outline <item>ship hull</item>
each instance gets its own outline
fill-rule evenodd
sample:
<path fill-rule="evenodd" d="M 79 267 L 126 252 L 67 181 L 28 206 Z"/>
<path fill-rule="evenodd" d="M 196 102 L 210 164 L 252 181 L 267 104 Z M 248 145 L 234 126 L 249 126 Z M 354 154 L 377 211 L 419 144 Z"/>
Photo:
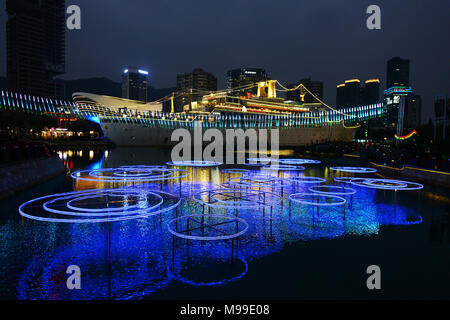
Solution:
<path fill-rule="evenodd" d="M 110 122 L 108 123 L 101 123 L 104 134 L 107 137 L 118 146 L 146 146 L 169 147 L 177 144 L 177 141 L 170 141 L 174 128 L 152 127 L 144 126 L 140 124 L 128 123 L 119 123 Z M 353 141 L 357 129 L 353 128 L 346 128 L 341 125 L 334 125 L 330 126 L 301 128 L 297 128 L 279 127 L 279 147 L 293 147 L 302 146 L 329 141 Z M 225 136 L 226 129 L 219 129 Z M 269 145 L 271 140 L 269 131 Z"/>

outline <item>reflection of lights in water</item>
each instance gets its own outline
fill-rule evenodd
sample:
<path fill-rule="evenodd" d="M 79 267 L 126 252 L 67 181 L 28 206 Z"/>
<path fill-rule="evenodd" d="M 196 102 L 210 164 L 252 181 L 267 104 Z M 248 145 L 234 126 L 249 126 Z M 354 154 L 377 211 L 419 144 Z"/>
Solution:
<path fill-rule="evenodd" d="M 325 239 L 335 239 L 341 237 L 378 235 L 385 225 L 408 226 L 422 221 L 416 207 L 402 198 L 394 198 L 393 193 L 357 186 L 351 206 L 349 196 L 345 207 L 322 206 L 317 213 L 317 207 L 293 203 L 290 215 L 288 195 L 299 192 L 307 192 L 312 182 L 318 184 L 324 180 L 312 177 L 318 173 L 323 178 L 324 171 L 307 168 L 305 175 L 287 174 L 285 179 L 296 180 L 284 188 L 283 202 L 272 209 L 260 209 L 204 208 L 192 199 L 192 195 L 218 186 L 229 178 L 229 173 L 222 173 L 216 168 L 188 168 L 190 175 L 178 180 L 152 184 L 141 184 L 139 188 L 160 188 L 183 198 L 177 210 L 150 218 L 111 224 L 112 233 L 109 238 L 105 224 L 95 224 L 55 228 L 54 224 L 30 222 L 33 226 L 39 224 L 35 232 L 24 233 L 24 245 L 41 243 L 40 248 L 34 248 L 39 254 L 27 261 L 27 267 L 20 276 L 17 291 L 19 299 L 90 299 L 113 298 L 124 299 L 148 296 L 177 279 L 185 283 L 198 286 L 225 285 L 246 276 L 247 268 L 242 261 L 250 262 L 281 251 L 287 243 Z M 206 242 L 178 239 L 168 231 L 167 224 L 176 217 L 203 213 L 236 216 L 249 224 L 247 232 L 234 240 L 234 248 L 231 240 Z M 65 267 L 69 264 L 81 265 L 83 275 L 83 285 L 87 290 L 70 291 L 65 288 Z M 77 188 L 89 183 L 90 188 L 106 185 L 102 182 L 76 180 Z M 253 170 L 252 179 L 265 181 L 258 170 Z M 108 269 L 108 239 L 110 239 L 111 258 L 110 273 Z M 45 257 L 45 252 L 51 247 L 58 248 Z M 330 176 L 328 183 L 332 182 L 335 174 L 326 169 Z M 248 272 L 258 265 L 251 265 Z M 240 173 L 231 176 L 242 177 Z M 231 269 L 231 260 L 235 265 Z M 326 189 L 320 186 L 317 190 Z"/>
<path fill-rule="evenodd" d="M 17 287 L 17 298 L 22 299 L 41 299 L 45 300 L 66 299 L 134 299 L 143 297 L 165 286 L 171 281 L 172 277 L 168 269 L 168 261 L 161 256 L 161 251 L 148 245 L 153 242 L 160 248 L 164 247 L 159 238 L 157 230 L 152 233 L 146 235 L 147 241 L 141 240 L 136 246 L 136 239 L 140 237 L 139 229 L 148 227 L 148 225 L 139 227 L 137 223 L 127 224 L 123 231 L 120 224 L 111 224 L 110 238 L 111 242 L 108 241 L 108 225 L 98 225 L 87 227 L 81 227 L 75 226 L 70 229 L 74 244 L 61 246 L 55 250 L 36 256 L 30 261 L 19 279 Z M 65 268 L 70 265 L 79 265 L 82 273 L 82 290 L 67 290 Z"/>
<path fill-rule="evenodd" d="M 238 150 L 234 152 L 238 154 L 240 154 L 238 153 L 261 155 L 283 156 L 290 156 L 294 154 L 295 153 L 293 149 L 283 149 L 279 150 Z"/>
<path fill-rule="evenodd" d="M 176 280 L 193 286 L 221 286 L 231 282 L 236 281 L 244 277 L 248 271 L 248 264 L 244 259 L 240 258 L 227 261 L 216 261 L 209 259 L 206 261 L 202 261 L 198 259 L 190 259 L 188 263 L 180 268 L 180 270 L 176 276 Z"/>
<path fill-rule="evenodd" d="M 58 155 L 61 160 L 67 160 L 67 152 L 58 152 Z"/>

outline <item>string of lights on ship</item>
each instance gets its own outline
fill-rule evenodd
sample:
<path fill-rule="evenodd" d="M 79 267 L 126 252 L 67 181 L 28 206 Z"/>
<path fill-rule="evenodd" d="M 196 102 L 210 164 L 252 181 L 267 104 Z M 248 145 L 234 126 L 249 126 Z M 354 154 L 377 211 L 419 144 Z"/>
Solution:
<path fill-rule="evenodd" d="M 103 122 L 114 122 L 135 123 L 150 126 L 173 128 L 182 127 L 192 127 L 200 125 L 205 128 L 261 128 L 284 127 L 310 127 L 341 124 L 345 127 L 351 128 L 359 126 L 359 122 L 371 119 L 380 118 L 383 114 L 383 103 L 339 109 L 333 108 L 317 97 L 301 84 L 294 88 L 288 89 L 276 80 L 277 85 L 281 87 L 275 90 L 284 92 L 302 89 L 316 100 L 318 105 L 325 107 L 329 111 L 288 112 L 296 109 L 289 110 L 289 105 L 282 103 L 271 102 L 270 105 L 284 107 L 287 111 L 283 113 L 270 114 L 264 111 L 260 114 L 253 112 L 242 113 L 241 108 L 239 113 L 227 112 L 222 114 L 217 112 L 220 108 L 213 109 L 209 114 L 187 113 L 179 113 L 175 114 L 162 112 L 151 112 L 145 113 L 137 110 L 125 109 L 119 111 L 109 107 L 103 106 L 99 107 L 48 98 L 38 97 L 5 91 L 1 91 L 1 107 L 11 110 L 19 110 L 32 113 L 44 114 L 61 118 L 68 118 L 85 119 L 99 123 L 101 118 Z M 155 102 L 162 102 L 176 99 L 187 94 L 182 92 L 159 99 Z M 228 90 L 224 90 L 212 92 L 204 92 L 194 89 L 190 91 L 208 95 L 214 95 L 227 94 Z M 233 88 L 233 90 L 245 90 L 255 88 L 259 84 L 254 84 Z M 233 97 L 240 100 L 242 97 Z M 261 103 L 257 99 L 253 101 Z"/>

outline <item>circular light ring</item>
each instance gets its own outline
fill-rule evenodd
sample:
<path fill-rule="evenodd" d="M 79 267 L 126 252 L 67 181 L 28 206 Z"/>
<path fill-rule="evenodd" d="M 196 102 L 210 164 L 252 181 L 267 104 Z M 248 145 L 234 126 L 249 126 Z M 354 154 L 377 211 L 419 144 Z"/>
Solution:
<path fill-rule="evenodd" d="M 322 183 L 326 182 L 326 179 L 321 178 L 317 177 L 302 176 L 300 177 L 296 177 L 288 178 L 288 180 L 289 180 L 296 183 L 305 184 L 311 184 Z"/>
<path fill-rule="evenodd" d="M 119 215 L 124 216 L 124 209 L 129 210 L 137 210 L 138 212 L 134 211 L 130 211 L 130 214 L 135 214 L 142 211 L 142 204 L 140 208 L 139 204 L 124 207 L 108 208 L 103 208 L 99 209 L 78 207 L 72 204 L 75 202 L 90 199 L 97 198 L 100 196 L 125 196 L 118 194 L 110 194 L 109 190 L 105 190 L 105 194 L 103 193 L 94 193 L 91 195 L 88 194 L 81 197 L 74 198 L 71 196 L 53 199 L 44 203 L 43 208 L 48 211 L 54 213 L 59 214 L 81 216 L 104 216 Z M 150 195 L 156 196 L 158 202 L 151 207 L 147 207 L 144 211 L 150 211 L 157 208 L 162 205 L 164 201 L 162 197 L 158 193 L 150 192 L 145 194 L 146 197 Z M 68 201 L 67 200 L 66 205 L 68 209 L 73 210 L 71 211 L 54 210 L 50 206 L 58 201 L 66 200 L 68 199 L 72 199 Z M 143 197 L 142 192 L 139 193 L 142 193 L 137 195 Z M 127 191 L 127 196 L 129 196 Z"/>
<path fill-rule="evenodd" d="M 190 161 L 171 161 L 166 163 L 167 165 L 171 166 L 175 166 L 194 167 L 211 167 L 220 166 L 224 164 L 222 162 L 210 161 L 192 160 Z"/>
<path fill-rule="evenodd" d="M 221 170 L 222 173 L 231 174 L 246 174 L 250 172 L 250 170 L 244 169 L 225 169 Z"/>
<path fill-rule="evenodd" d="M 280 165 L 276 164 L 276 165 L 269 166 L 265 166 L 261 169 L 267 170 L 282 171 L 304 171 L 306 168 L 302 166 L 298 166 L 281 164 Z"/>
<path fill-rule="evenodd" d="M 115 171 L 114 170 L 113 175 L 127 178 L 131 176 L 132 177 L 149 176 L 147 175 L 152 174 L 152 171 L 151 170 L 143 169 L 138 169 L 135 168 L 131 169 L 123 169 L 123 171 Z"/>
<path fill-rule="evenodd" d="M 284 179 L 276 177 L 265 175 L 248 175 L 241 177 L 231 178 L 226 182 L 234 186 L 240 187 L 251 188 L 283 188 L 291 185 L 290 179 Z"/>
<path fill-rule="evenodd" d="M 126 165 L 118 167 L 121 169 L 157 169 L 167 169 L 167 166 L 163 165 Z"/>
<path fill-rule="evenodd" d="M 221 215 L 215 215 L 217 214 L 210 215 L 194 214 L 180 217 L 173 219 L 167 224 L 168 230 L 171 234 L 180 238 L 191 240 L 204 241 L 208 241 L 227 240 L 236 238 L 242 235 L 247 232 L 248 228 L 248 223 L 244 220 L 240 218 L 231 216 Z M 198 236 L 185 234 L 177 231 L 172 228 L 172 224 L 181 222 L 185 220 L 192 221 L 200 225 L 203 225 L 205 229 L 213 229 L 220 230 L 217 228 L 215 228 L 215 224 L 210 225 L 204 224 L 197 220 L 203 218 L 210 218 L 215 219 L 219 218 L 225 221 L 219 224 L 222 225 L 229 223 L 241 223 L 244 227 L 239 231 L 232 234 L 228 234 L 220 236 Z M 187 233 L 192 230 L 186 230 Z"/>
<path fill-rule="evenodd" d="M 300 159 L 294 158 L 292 159 L 279 159 L 278 162 L 282 164 L 289 165 L 295 165 L 312 164 L 319 164 L 322 162 L 318 160 L 306 159 Z"/>
<path fill-rule="evenodd" d="M 72 206 L 70 201 L 79 201 L 109 194 L 110 191 L 117 191 L 114 197 L 119 195 L 118 189 L 107 190 L 100 190 L 97 192 L 93 190 L 84 193 L 80 196 L 77 194 L 70 194 L 65 196 L 57 197 L 51 200 L 44 202 L 43 207 L 44 210 L 55 214 L 85 217 L 94 217 L 98 216 L 101 217 L 118 215 L 123 216 L 148 212 L 160 206 L 163 202 L 163 198 L 154 192 L 146 191 L 148 192 L 138 191 L 143 195 L 147 196 L 150 195 L 157 196 L 159 201 L 153 206 L 145 209 L 134 206 L 117 208 L 108 208 L 94 209 L 84 208 L 80 209 Z M 50 207 L 53 205 L 59 207 L 59 205 L 55 202 L 68 200 L 64 205 L 73 211 L 59 210 Z M 129 189 L 122 196 L 136 193 Z M 130 211 L 125 211 L 125 209 Z"/>
<path fill-rule="evenodd" d="M 346 183 L 350 183 L 351 180 L 356 178 L 354 177 L 335 177 L 334 180 L 335 182 Z"/>
<path fill-rule="evenodd" d="M 113 183 L 117 182 L 121 183 L 128 182 L 155 182 L 167 180 L 175 180 L 184 178 L 189 176 L 189 171 L 180 169 L 157 168 L 139 169 L 140 172 L 147 171 L 147 175 L 140 174 L 138 175 L 123 175 L 124 170 L 126 170 L 126 166 L 119 168 L 107 168 L 91 170 L 85 170 L 72 172 L 71 177 L 76 180 L 99 182 L 109 182 Z"/>
<path fill-rule="evenodd" d="M 422 223 L 423 221 L 422 216 L 417 216 L 413 218 L 417 218 L 418 219 L 414 221 L 408 220 L 408 216 L 407 218 L 402 218 L 401 221 L 402 221 L 404 225 L 417 225 Z"/>
<path fill-rule="evenodd" d="M 242 278 L 247 274 L 248 270 L 248 264 L 246 260 L 242 258 L 236 258 L 241 261 L 244 265 L 244 271 L 240 274 L 232 278 L 219 281 L 211 282 L 198 282 L 191 280 L 188 279 L 179 275 L 176 275 L 176 279 L 181 282 L 194 286 L 217 286 L 224 285 L 231 282 L 238 280 Z"/>
<path fill-rule="evenodd" d="M 352 184 L 354 183 L 352 182 L 359 183 L 364 182 L 366 180 L 370 178 L 353 178 L 348 181 Z"/>
<path fill-rule="evenodd" d="M 198 183 L 194 184 L 188 183 L 182 183 L 181 186 L 177 184 L 174 184 L 173 187 L 172 192 L 177 194 L 180 193 L 187 197 L 192 197 L 193 194 L 196 193 L 204 191 L 213 190 L 220 188 L 221 188 L 221 185 L 215 184 L 211 182 L 205 184 L 203 183 Z"/>
<path fill-rule="evenodd" d="M 400 188 L 406 188 L 409 184 L 406 182 L 396 180 L 384 179 L 373 179 L 375 180 L 369 179 L 365 179 L 365 180 L 358 183 L 362 185 L 367 186 L 376 187 L 397 189 Z"/>
<path fill-rule="evenodd" d="M 262 208 L 271 207 L 280 204 L 282 200 L 282 197 L 274 193 L 262 191 L 252 190 L 228 189 L 217 189 L 215 190 L 211 190 L 199 192 L 194 194 L 193 198 L 197 203 L 211 207 L 218 208 L 233 208 L 237 209 Z M 206 201 L 202 200 L 202 196 L 209 199 Z M 225 198 L 223 200 L 219 197 Z"/>
<path fill-rule="evenodd" d="M 139 179 L 142 177 L 146 178 L 161 177 L 167 177 L 171 175 L 171 171 L 167 169 L 150 169 L 152 170 L 144 169 L 140 169 L 138 172 L 143 172 L 141 173 L 133 174 L 133 173 L 126 175 L 127 170 L 122 168 L 107 168 L 103 169 L 94 169 L 89 172 L 89 176 L 94 178 L 101 179 L 108 179 L 115 180 L 119 179 L 126 180 L 135 179 Z M 129 170 L 136 172 L 135 170 Z M 122 178 L 118 178 L 118 176 Z M 159 175 L 156 174 L 159 173 Z"/>
<path fill-rule="evenodd" d="M 343 198 L 338 196 L 326 194 L 308 193 L 296 193 L 289 196 L 290 201 L 302 204 L 314 206 L 337 206 L 344 205 L 347 201 Z M 320 202 L 320 199 L 325 200 L 331 200 L 335 202 Z"/>
<path fill-rule="evenodd" d="M 24 217 L 34 220 L 47 222 L 68 223 L 95 223 L 112 222 L 130 220 L 134 219 L 147 218 L 151 216 L 169 211 L 177 207 L 182 202 L 180 198 L 172 194 L 158 190 L 145 191 L 141 190 L 135 192 L 154 196 L 161 199 L 156 204 L 146 208 L 136 208 L 136 210 L 124 210 L 121 212 L 116 210 L 112 211 L 103 210 L 103 214 L 95 209 L 91 212 L 85 211 L 87 208 L 83 211 L 68 211 L 51 208 L 52 204 L 58 201 L 65 201 L 69 199 L 75 199 L 113 191 L 106 189 L 101 190 L 91 190 L 79 191 L 50 195 L 34 199 L 24 203 L 19 208 L 19 213 Z M 33 214 L 26 212 L 31 209 L 38 210 L 42 210 L 42 213 L 52 214 L 71 217 L 61 218 L 47 217 Z M 123 196 L 135 193 L 129 188 L 123 188 L 121 189 L 114 189 L 114 193 L 123 192 Z"/>
<path fill-rule="evenodd" d="M 98 216 L 104 216 L 106 211 L 110 215 L 115 212 L 122 212 L 124 209 L 124 207 L 104 208 L 99 209 L 89 208 L 85 208 L 74 205 L 74 202 L 106 196 L 117 197 L 123 197 L 123 194 L 116 194 L 112 193 L 107 190 L 105 194 L 101 193 L 89 195 L 87 195 L 80 197 L 74 198 L 68 201 L 66 205 L 68 209 L 82 211 L 91 213 L 98 212 L 104 213 Z M 44 203 L 44 209 L 48 210 L 48 207 L 57 200 L 62 200 L 65 198 L 58 198 L 55 200 L 51 200 Z M 140 205 L 137 204 L 133 205 L 127 205 L 126 208 L 128 210 L 138 209 Z M 162 205 L 163 200 L 158 194 L 159 202 L 156 206 Z M 135 195 L 127 195 L 127 197 L 133 196 L 136 197 Z M 66 197 L 70 199 L 72 197 Z"/>
<path fill-rule="evenodd" d="M 372 173 L 376 173 L 377 171 L 378 170 L 373 168 L 359 167 L 331 167 L 330 169 L 334 171 L 346 172 L 353 173 L 359 173 L 363 174 Z"/>
<path fill-rule="evenodd" d="M 234 195 L 230 202 L 230 197 L 226 194 L 231 194 L 235 195 L 237 193 L 242 193 L 234 189 L 232 190 L 218 190 L 208 193 L 211 199 L 218 203 L 220 202 L 221 204 L 230 205 L 234 207 L 238 204 L 242 204 L 244 202 L 256 203 L 260 203 L 261 199 L 259 199 L 261 196 L 261 192 L 250 192 L 244 191 L 245 196 L 237 198 Z M 264 192 L 264 196 L 262 202 L 267 197 L 268 193 Z M 254 200 L 250 199 L 253 197 L 257 198 Z M 267 204 L 263 202 L 263 206 Z M 233 201 L 237 199 L 239 201 Z"/>
<path fill-rule="evenodd" d="M 379 179 L 373 178 L 375 179 L 352 179 L 351 182 L 354 185 L 371 188 L 385 190 L 394 190 L 405 191 L 420 190 L 425 187 L 421 184 L 407 181 L 390 179 Z"/>
<path fill-rule="evenodd" d="M 352 188 L 343 187 L 339 186 L 326 185 L 323 185 L 319 186 L 313 186 L 309 188 L 309 191 L 320 194 L 336 195 L 341 196 L 352 195 L 356 193 L 356 190 Z"/>
<path fill-rule="evenodd" d="M 242 165 L 252 167 L 262 167 L 268 164 L 266 163 L 245 163 Z"/>
<path fill-rule="evenodd" d="M 264 158 L 247 158 L 248 163 L 259 164 L 267 164 L 271 162 L 278 162 L 278 159 Z"/>

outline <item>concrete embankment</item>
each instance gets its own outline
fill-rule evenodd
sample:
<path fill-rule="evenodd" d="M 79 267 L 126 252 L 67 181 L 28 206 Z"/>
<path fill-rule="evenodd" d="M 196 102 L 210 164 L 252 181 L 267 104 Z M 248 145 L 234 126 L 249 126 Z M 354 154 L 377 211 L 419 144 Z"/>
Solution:
<path fill-rule="evenodd" d="M 48 180 L 66 172 L 66 169 L 58 156 L 52 156 L 51 157 L 34 159 L 10 164 L 0 167 L 0 199 L 12 196 L 16 193 Z"/>
<path fill-rule="evenodd" d="M 398 178 L 406 178 L 413 181 L 425 184 L 438 186 L 448 188 L 450 188 L 450 173 L 436 170 L 432 170 L 414 167 L 410 166 L 406 166 L 402 168 L 394 168 L 374 163 L 370 163 L 372 167 L 376 168 L 381 174 L 391 177 Z"/>

